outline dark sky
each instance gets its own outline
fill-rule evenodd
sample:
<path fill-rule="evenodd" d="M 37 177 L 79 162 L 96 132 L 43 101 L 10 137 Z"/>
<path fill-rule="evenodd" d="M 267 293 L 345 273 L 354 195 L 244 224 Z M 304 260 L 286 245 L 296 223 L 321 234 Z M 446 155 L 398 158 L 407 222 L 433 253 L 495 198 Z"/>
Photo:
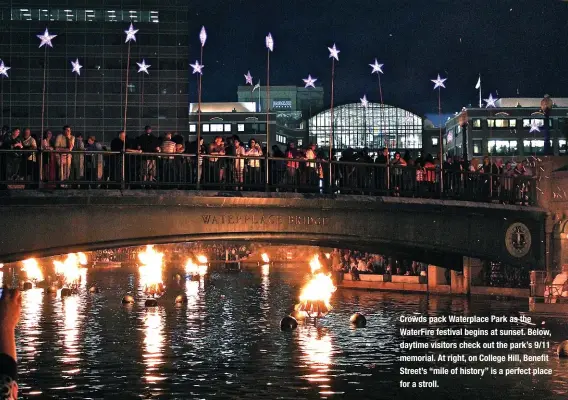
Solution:
<path fill-rule="evenodd" d="M 190 2 L 190 44 L 190 59 L 195 60 L 199 51 L 199 31 L 202 25 L 207 26 L 208 38 L 204 52 L 203 101 L 236 101 L 236 86 L 244 83 L 243 74 L 250 69 L 255 81 L 260 77 L 263 86 L 266 80 L 266 52 L 263 38 L 271 31 L 276 44 L 271 57 L 271 85 L 303 84 L 301 79 L 309 74 L 318 78 L 317 85 L 323 85 L 328 105 L 331 70 L 331 62 L 327 48 L 335 42 L 340 51 L 335 83 L 336 104 L 357 101 L 365 92 L 370 101 L 379 101 L 377 75 L 371 76 L 369 64 L 377 57 L 380 63 L 385 63 L 382 79 L 385 103 L 397 105 L 422 114 L 437 111 L 437 96 L 430 81 L 439 73 L 448 79 L 442 94 L 442 109 L 447 112 L 453 112 L 470 103 L 478 104 L 478 93 L 474 88 L 479 72 L 482 77 L 483 97 L 498 90 L 499 97 L 515 97 L 518 89 L 521 96 L 540 97 L 547 93 L 554 97 L 568 97 L 568 3 L 554 0 L 477 0 L 469 1 L 447 0 L 286 0 L 255 1 L 247 0 L 209 0 L 201 2 Z"/>

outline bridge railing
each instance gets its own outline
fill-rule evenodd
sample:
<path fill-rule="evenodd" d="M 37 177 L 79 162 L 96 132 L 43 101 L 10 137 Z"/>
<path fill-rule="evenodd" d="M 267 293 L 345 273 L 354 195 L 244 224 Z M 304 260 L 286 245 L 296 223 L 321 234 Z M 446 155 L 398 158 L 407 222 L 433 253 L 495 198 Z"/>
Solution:
<path fill-rule="evenodd" d="M 379 164 L 333 161 L 314 159 L 299 159 L 246 156 L 193 155 L 189 154 L 93 151 L 62 151 L 0 150 L 0 184 L 5 188 L 63 188 L 67 187 L 90 188 L 152 188 L 291 191 L 433 198 L 444 198 L 473 201 L 495 201 L 511 204 L 536 204 L 536 178 L 522 175 L 488 174 L 455 170 L 444 170 L 434 167 L 429 168 L 403 167 Z"/>

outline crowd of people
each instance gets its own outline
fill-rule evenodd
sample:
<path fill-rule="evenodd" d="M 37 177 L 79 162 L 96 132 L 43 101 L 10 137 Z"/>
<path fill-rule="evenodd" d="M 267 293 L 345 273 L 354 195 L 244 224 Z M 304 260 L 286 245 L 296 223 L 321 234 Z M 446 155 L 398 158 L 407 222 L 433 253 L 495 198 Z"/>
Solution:
<path fill-rule="evenodd" d="M 59 135 L 53 135 L 51 131 L 46 131 L 40 140 L 28 129 L 15 128 L 0 136 L 0 149 L 21 151 L 0 154 L 0 181 L 23 181 L 31 186 L 37 181 L 41 169 L 44 183 L 56 183 L 62 187 L 68 182 L 75 187 L 110 187 L 122 184 L 144 185 L 158 183 L 166 187 L 179 188 L 198 183 L 237 190 L 246 188 L 265 187 L 267 182 L 284 190 L 301 188 L 325 191 L 330 182 L 342 193 L 390 193 L 396 196 L 445 194 L 483 199 L 497 198 L 505 202 L 528 202 L 531 189 L 528 178 L 534 173 L 530 160 L 518 162 L 486 157 L 481 160 L 447 156 L 443 164 L 429 153 L 413 158 L 407 150 L 403 156 L 400 152 L 391 153 L 386 147 L 375 155 L 365 148 L 361 150 L 347 149 L 342 151 L 338 162 L 328 167 L 329 156 L 326 149 L 319 149 L 312 142 L 304 148 L 299 148 L 291 141 L 283 152 L 276 144 L 269 151 L 253 138 L 244 144 L 236 134 L 225 138 L 218 136 L 210 143 L 186 141 L 181 134 L 167 132 L 161 137 L 154 135 L 151 127 L 147 126 L 141 135 L 130 139 L 123 130 L 107 146 L 98 142 L 94 135 L 84 139 L 81 134 L 73 135 L 71 127 L 65 125 Z M 45 151 L 39 163 L 38 149 Z M 268 179 L 266 175 L 266 162 L 270 163 Z"/>

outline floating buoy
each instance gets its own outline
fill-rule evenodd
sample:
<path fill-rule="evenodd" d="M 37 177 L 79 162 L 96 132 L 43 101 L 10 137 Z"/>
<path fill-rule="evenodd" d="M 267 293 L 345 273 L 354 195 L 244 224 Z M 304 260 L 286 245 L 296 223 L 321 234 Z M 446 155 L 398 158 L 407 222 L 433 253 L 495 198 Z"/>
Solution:
<path fill-rule="evenodd" d="M 22 288 L 24 290 L 31 290 L 33 286 L 31 282 L 28 281 L 23 283 Z"/>
<path fill-rule="evenodd" d="M 157 307 L 158 305 L 158 301 L 156 299 L 150 298 L 145 301 L 145 307 Z"/>
<path fill-rule="evenodd" d="M 366 327 L 366 322 L 367 324 L 366 317 L 362 314 L 356 311 L 350 318 L 350 323 L 355 326 L 355 327 L 360 328 Z"/>
<path fill-rule="evenodd" d="M 291 331 L 296 329 L 298 325 L 298 324 L 297 320 L 293 317 L 288 315 L 283 318 L 280 323 L 281 330 L 286 331 Z"/>
<path fill-rule="evenodd" d="M 100 289 L 96 286 L 92 286 L 89 290 L 90 293 L 100 293 Z"/>
<path fill-rule="evenodd" d="M 186 295 L 184 294 L 180 294 L 182 295 L 178 295 L 175 299 L 175 304 L 183 304 L 187 303 L 188 300 Z"/>
<path fill-rule="evenodd" d="M 125 295 L 122 299 L 122 304 L 134 304 L 135 302 L 134 298 L 130 295 Z"/>
<path fill-rule="evenodd" d="M 558 356 L 561 358 L 568 358 L 568 340 L 565 340 L 559 344 L 557 351 Z"/>
<path fill-rule="evenodd" d="M 69 288 L 62 288 L 61 290 L 61 294 L 60 294 L 62 298 L 64 297 L 71 296 L 72 294 L 72 290 Z"/>

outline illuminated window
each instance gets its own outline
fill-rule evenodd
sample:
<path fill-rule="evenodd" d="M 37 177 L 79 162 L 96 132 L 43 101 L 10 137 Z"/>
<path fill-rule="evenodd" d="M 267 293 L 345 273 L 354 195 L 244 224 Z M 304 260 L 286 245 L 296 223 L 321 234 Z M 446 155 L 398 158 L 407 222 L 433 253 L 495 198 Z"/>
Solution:
<path fill-rule="evenodd" d="M 473 124 L 472 122 L 473 128 L 474 129 L 481 129 L 481 119 L 473 119 Z"/>
<path fill-rule="evenodd" d="M 245 128 L 245 125 L 243 124 L 238 124 L 238 132 L 244 132 Z"/>
<path fill-rule="evenodd" d="M 224 131 L 227 132 L 231 132 L 231 124 L 224 124 Z"/>
<path fill-rule="evenodd" d="M 300 147 L 303 145 L 303 139 L 298 139 L 297 142 L 297 146 Z"/>
<path fill-rule="evenodd" d="M 203 132 L 209 132 L 210 130 L 209 124 L 203 124 L 202 127 Z"/>
<path fill-rule="evenodd" d="M 495 155 L 516 155 L 518 152 L 518 140 L 498 139 L 493 140 L 488 140 L 488 147 L 490 154 Z"/>
<path fill-rule="evenodd" d="M 276 141 L 279 143 L 286 144 L 287 142 L 287 138 L 285 136 L 278 134 L 276 136 Z"/>
<path fill-rule="evenodd" d="M 158 11 L 149 11 L 131 10 L 127 11 L 115 10 L 70 9 L 36 9 L 14 8 L 10 10 L 10 18 L 14 21 L 42 21 L 89 22 L 101 21 L 110 22 L 148 22 L 159 23 L 159 15 Z"/>
<path fill-rule="evenodd" d="M 432 146 L 436 147 L 437 145 L 438 147 L 439 139 L 438 137 L 431 137 Z"/>
<path fill-rule="evenodd" d="M 516 120 L 514 119 L 487 119 L 488 127 L 491 128 L 505 128 L 516 127 Z"/>
<path fill-rule="evenodd" d="M 523 142 L 524 153 L 527 154 L 540 154 L 540 155 L 544 154 L 544 140 L 542 139 L 525 139 Z M 550 145 L 552 149 L 552 140 L 550 140 Z"/>
<path fill-rule="evenodd" d="M 476 155 L 481 155 L 482 153 L 482 140 L 480 139 L 475 139 L 472 141 L 473 147 L 473 154 Z"/>
<path fill-rule="evenodd" d="M 223 124 L 211 124 L 210 132 L 223 132 Z"/>
<path fill-rule="evenodd" d="M 544 119 L 539 119 L 523 119 L 523 128 L 530 128 L 532 125 L 533 121 L 535 121 L 538 127 L 542 127 L 544 124 Z M 552 119 L 550 119 L 549 122 L 549 127 L 552 127 Z"/>
<path fill-rule="evenodd" d="M 196 132 L 196 125 L 194 124 L 190 124 L 189 129 L 190 132 Z"/>
<path fill-rule="evenodd" d="M 560 139 L 558 140 L 559 150 L 559 154 L 564 154 L 562 155 L 568 154 L 567 141 L 566 139 Z"/>

